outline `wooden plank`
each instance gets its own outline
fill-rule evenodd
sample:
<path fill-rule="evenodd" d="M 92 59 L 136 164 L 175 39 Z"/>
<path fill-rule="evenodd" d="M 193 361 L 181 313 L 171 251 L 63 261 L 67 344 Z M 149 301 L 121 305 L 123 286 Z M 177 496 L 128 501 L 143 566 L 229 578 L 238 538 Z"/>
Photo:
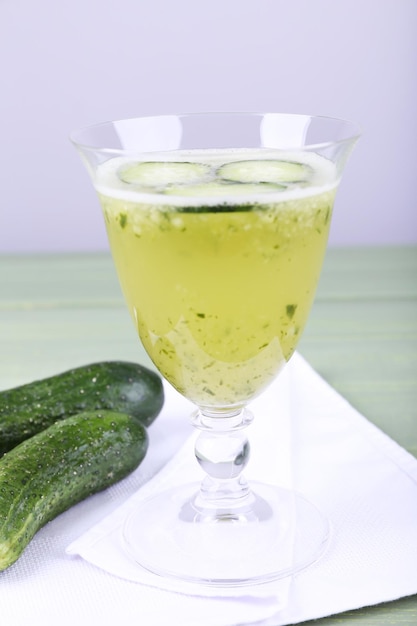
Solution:
<path fill-rule="evenodd" d="M 123 299 L 117 280 L 115 270 L 110 255 L 105 253 L 72 255 L 0 256 L 0 311 L 6 308 L 12 310 L 20 308 L 31 309 L 39 307 L 46 308 L 70 307 L 109 306 L 124 306 Z"/>
<path fill-rule="evenodd" d="M 369 419 L 417 457 L 417 248 L 388 248 L 384 249 L 350 250 L 329 250 L 316 301 L 299 349 L 321 375 Z"/>

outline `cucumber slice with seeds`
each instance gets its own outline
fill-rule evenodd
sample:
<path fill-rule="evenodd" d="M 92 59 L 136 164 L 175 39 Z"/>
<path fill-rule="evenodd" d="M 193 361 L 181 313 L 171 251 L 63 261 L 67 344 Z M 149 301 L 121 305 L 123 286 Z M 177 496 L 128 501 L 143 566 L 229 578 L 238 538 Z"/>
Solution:
<path fill-rule="evenodd" d="M 248 160 L 246 161 L 231 162 L 223 165 L 217 170 L 217 175 L 224 180 L 245 183 L 290 183 L 307 181 L 310 177 L 313 169 L 308 165 L 303 163 L 286 161 L 272 160 Z"/>
<path fill-rule="evenodd" d="M 250 194 L 255 195 L 267 193 L 283 191 L 287 188 L 282 185 L 267 183 L 260 183 L 256 184 L 246 183 L 232 183 L 212 182 L 211 183 L 183 186 L 173 186 L 169 187 L 165 190 L 165 194 L 192 197 L 196 197 L 231 196 L 246 195 Z"/>
<path fill-rule="evenodd" d="M 190 184 L 202 182 L 210 177 L 211 171 L 210 166 L 201 163 L 181 162 L 148 162 L 130 163 L 126 166 L 121 167 L 118 172 L 119 178 L 125 183 L 145 186 L 158 187 L 163 187 L 169 184 Z"/>

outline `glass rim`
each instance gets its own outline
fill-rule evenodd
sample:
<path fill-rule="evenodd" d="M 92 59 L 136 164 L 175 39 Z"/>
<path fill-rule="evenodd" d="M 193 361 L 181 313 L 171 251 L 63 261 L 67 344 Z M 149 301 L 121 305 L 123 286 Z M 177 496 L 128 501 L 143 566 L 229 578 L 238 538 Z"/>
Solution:
<path fill-rule="evenodd" d="M 361 124 L 349 119 L 335 116 L 297 113 L 249 111 L 220 111 L 206 111 L 186 113 L 163 113 L 152 115 L 141 115 L 104 121 L 86 125 L 75 129 L 69 133 L 69 138 L 73 145 L 82 150 L 117 156 L 137 154 L 138 150 L 132 149 L 104 147 L 82 141 L 82 135 L 89 131 L 111 126 L 119 123 L 140 120 L 154 120 L 166 118 L 175 118 L 180 119 L 185 118 L 222 117 L 263 117 L 267 116 L 307 118 L 345 124 L 347 128 L 351 127 L 351 132 L 344 137 L 339 139 L 310 143 L 300 146 L 286 146 L 281 149 L 287 151 L 314 150 L 323 149 L 327 147 L 340 145 L 358 140 L 362 134 Z M 151 154 L 156 151 L 139 151 L 145 154 Z"/>

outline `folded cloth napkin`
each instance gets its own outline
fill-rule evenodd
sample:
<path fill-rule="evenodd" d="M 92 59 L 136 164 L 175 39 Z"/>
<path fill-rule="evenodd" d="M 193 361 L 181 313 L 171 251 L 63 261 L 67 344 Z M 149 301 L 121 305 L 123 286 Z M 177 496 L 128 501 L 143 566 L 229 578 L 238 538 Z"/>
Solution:
<path fill-rule="evenodd" d="M 287 370 L 268 391 L 251 405 L 256 417 L 249 433 L 253 454 L 246 473 L 248 477 L 293 487 L 314 501 L 330 519 L 333 528 L 331 544 L 325 556 L 314 566 L 289 580 L 250 589 L 226 591 L 176 582 L 153 575 L 133 564 L 122 550 L 120 530 L 127 513 L 150 493 L 184 480 L 196 473 L 192 436 L 168 465 L 120 508 L 68 547 L 68 553 L 77 554 L 101 568 L 122 578 L 188 595 L 198 595 L 209 624 L 232 623 L 222 620 L 216 613 L 223 613 L 225 604 L 233 605 L 235 623 L 248 620 L 248 610 L 255 605 L 258 620 L 274 613 L 274 624 L 287 624 L 397 598 L 417 591 L 417 461 L 362 417 L 311 369 L 300 356 L 296 355 Z M 183 419 L 181 402 L 170 393 L 165 410 L 175 419 Z M 187 596 L 178 599 L 178 617 L 181 624 L 181 606 L 187 603 Z M 225 595 L 230 598 L 222 598 L 219 607 L 215 600 Z M 203 604 L 204 595 L 212 598 Z"/>
<path fill-rule="evenodd" d="M 417 461 L 364 418 L 319 377 L 297 353 L 279 378 L 251 407 L 257 416 L 247 432 L 252 446 L 252 458 L 245 472 L 249 479 L 262 480 L 293 487 L 315 503 L 330 519 L 332 527 L 331 543 L 320 561 L 293 577 L 279 582 L 232 592 L 173 582 L 142 571 L 129 560 L 122 548 L 120 531 L 125 515 L 146 495 L 190 476 L 198 478 L 199 467 L 193 459 L 192 429 L 185 418 L 192 406 L 168 387 L 164 410 L 150 429 L 150 447 L 147 457 L 136 471 L 120 483 L 74 507 L 41 530 L 16 564 L 1 574 L 0 601 L 2 620 L 8 626 L 23 626 L 33 622 L 33 616 L 41 615 L 45 624 L 86 626 L 96 622 L 104 626 L 140 623 L 149 626 L 171 625 L 192 626 L 234 626 L 248 624 L 263 626 L 282 626 L 382 602 L 417 593 Z"/>

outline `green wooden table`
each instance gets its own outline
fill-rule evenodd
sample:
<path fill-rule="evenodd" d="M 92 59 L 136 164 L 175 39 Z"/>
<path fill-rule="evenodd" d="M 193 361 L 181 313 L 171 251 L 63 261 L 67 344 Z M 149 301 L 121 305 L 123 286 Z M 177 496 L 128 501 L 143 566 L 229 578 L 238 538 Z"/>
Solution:
<path fill-rule="evenodd" d="M 362 413 L 412 454 L 417 455 L 417 247 L 391 248 L 329 249 L 315 304 L 299 350 L 324 378 Z M 138 360 L 149 366 L 150 362 L 139 343 L 123 301 L 110 257 L 106 254 L 0 257 L 0 389 L 10 387 L 96 360 L 117 359 Z M 336 624 L 375 625 L 417 625 L 417 597 L 409 597 L 391 603 L 350 612 L 313 622 L 325 626 Z"/>

